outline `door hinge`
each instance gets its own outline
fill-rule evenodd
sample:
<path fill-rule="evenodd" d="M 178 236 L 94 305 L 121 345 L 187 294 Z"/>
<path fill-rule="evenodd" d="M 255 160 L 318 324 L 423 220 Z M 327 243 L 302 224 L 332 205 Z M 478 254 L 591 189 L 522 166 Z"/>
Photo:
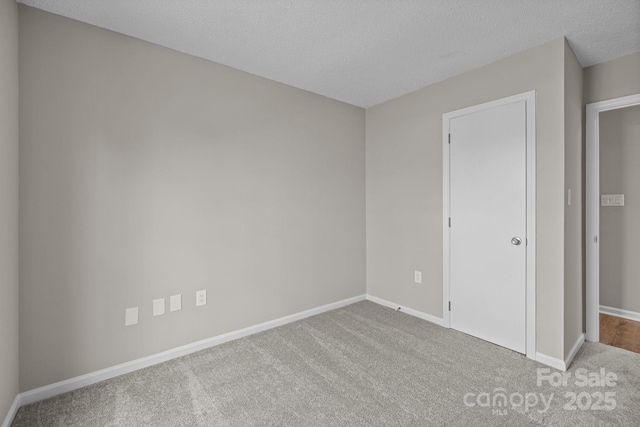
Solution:
<path fill-rule="evenodd" d="M 451 217 L 449 217 L 448 220 L 448 225 L 450 229 L 451 227 Z"/>
<path fill-rule="evenodd" d="M 451 301 L 449 301 L 448 306 L 448 310 L 451 311 Z"/>
<path fill-rule="evenodd" d="M 594 243 L 598 243 L 598 236 L 595 236 L 594 239 Z"/>
<path fill-rule="evenodd" d="M 448 142 L 450 145 L 451 141 L 451 135 L 449 132 L 448 137 Z"/>

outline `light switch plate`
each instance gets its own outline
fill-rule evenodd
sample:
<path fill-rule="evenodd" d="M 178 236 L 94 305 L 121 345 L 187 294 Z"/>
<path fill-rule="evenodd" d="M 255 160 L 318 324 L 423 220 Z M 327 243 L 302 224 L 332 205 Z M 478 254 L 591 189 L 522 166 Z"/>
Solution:
<path fill-rule="evenodd" d="M 624 194 L 613 194 L 611 195 L 601 195 L 601 206 L 624 206 Z"/>
<path fill-rule="evenodd" d="M 170 296 L 170 311 L 172 312 L 181 310 L 181 294 L 177 294 L 179 295 L 174 295 Z"/>
<path fill-rule="evenodd" d="M 127 308 L 125 312 L 125 326 L 129 326 L 134 325 L 138 323 L 138 307 L 134 307 L 130 308 Z"/>
<path fill-rule="evenodd" d="M 157 316 L 165 314 L 165 299 L 163 298 L 159 298 L 161 299 L 157 299 L 153 300 L 153 316 Z"/>

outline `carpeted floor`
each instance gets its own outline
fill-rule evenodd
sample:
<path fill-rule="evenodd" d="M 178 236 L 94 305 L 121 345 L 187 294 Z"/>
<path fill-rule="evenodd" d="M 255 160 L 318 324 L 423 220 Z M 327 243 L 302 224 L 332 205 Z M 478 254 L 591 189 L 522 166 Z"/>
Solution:
<path fill-rule="evenodd" d="M 418 426 L 529 426 L 636 426 L 640 425 L 640 355 L 600 344 L 586 343 L 576 357 L 564 384 L 556 370 L 540 373 L 543 377 L 538 385 L 538 369 L 546 367 L 518 354 L 450 329 L 446 329 L 370 302 L 362 302 L 212 348 L 21 408 L 12 426 Z"/>

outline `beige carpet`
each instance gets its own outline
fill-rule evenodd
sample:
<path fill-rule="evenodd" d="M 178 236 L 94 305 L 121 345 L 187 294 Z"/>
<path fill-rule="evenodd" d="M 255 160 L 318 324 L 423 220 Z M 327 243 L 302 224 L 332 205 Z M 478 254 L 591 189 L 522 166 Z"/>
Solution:
<path fill-rule="evenodd" d="M 537 369 L 545 367 L 518 354 L 452 330 L 446 329 L 370 302 L 362 302 L 303 320 L 110 380 L 21 408 L 12 426 L 427 426 L 529 426 L 636 426 L 640 425 L 640 355 L 595 343 L 586 343 L 575 359 L 564 385 L 557 373 L 550 380 L 559 382 L 553 387 L 548 379 L 537 385 Z M 583 383 L 583 377 L 591 380 L 591 386 Z"/>

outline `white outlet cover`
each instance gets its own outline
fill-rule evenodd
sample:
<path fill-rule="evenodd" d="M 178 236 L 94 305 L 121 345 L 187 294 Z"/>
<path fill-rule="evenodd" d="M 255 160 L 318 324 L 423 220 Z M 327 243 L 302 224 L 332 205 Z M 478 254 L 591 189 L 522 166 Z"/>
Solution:
<path fill-rule="evenodd" d="M 199 306 L 206 305 L 207 301 L 207 297 L 206 290 L 201 290 L 196 292 L 196 306 Z"/>
<path fill-rule="evenodd" d="M 420 284 L 422 283 L 422 273 L 419 271 L 414 271 L 414 279 L 415 283 Z"/>
<path fill-rule="evenodd" d="M 177 294 L 179 295 L 174 295 L 170 296 L 170 311 L 172 312 L 181 310 L 181 294 Z"/>
<path fill-rule="evenodd" d="M 138 307 L 134 307 L 130 308 L 127 308 L 125 312 L 125 326 L 129 326 L 134 325 L 138 323 Z"/>
<path fill-rule="evenodd" d="M 163 298 L 159 298 L 161 299 L 157 299 L 153 300 L 153 316 L 157 316 L 165 314 L 165 299 Z"/>

